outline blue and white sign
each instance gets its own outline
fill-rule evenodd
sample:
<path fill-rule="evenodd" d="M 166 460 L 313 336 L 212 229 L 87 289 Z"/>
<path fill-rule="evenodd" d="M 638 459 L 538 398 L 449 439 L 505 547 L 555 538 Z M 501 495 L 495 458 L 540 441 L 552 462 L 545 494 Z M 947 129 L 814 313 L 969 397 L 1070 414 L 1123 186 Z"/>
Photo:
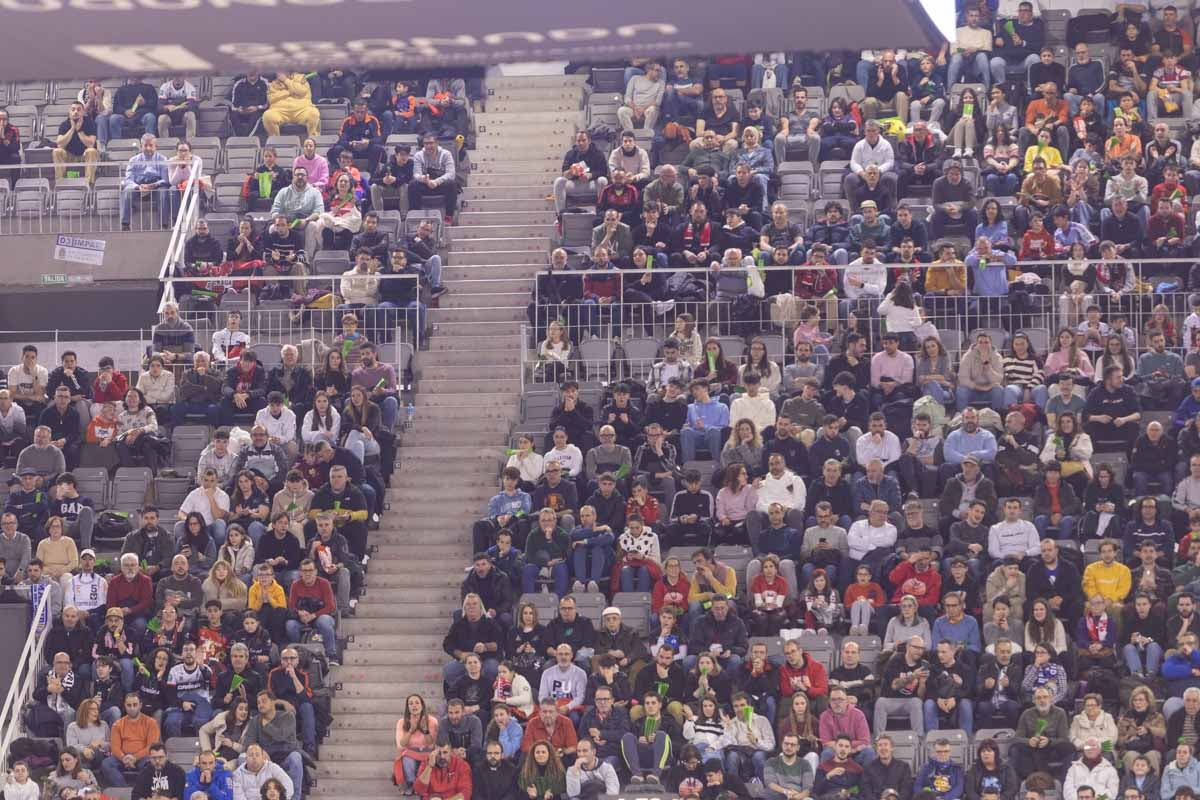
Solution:
<path fill-rule="evenodd" d="M 106 240 L 87 239 L 68 235 L 58 235 L 56 239 L 54 254 L 54 260 L 96 266 L 101 266 L 103 263 Z"/>

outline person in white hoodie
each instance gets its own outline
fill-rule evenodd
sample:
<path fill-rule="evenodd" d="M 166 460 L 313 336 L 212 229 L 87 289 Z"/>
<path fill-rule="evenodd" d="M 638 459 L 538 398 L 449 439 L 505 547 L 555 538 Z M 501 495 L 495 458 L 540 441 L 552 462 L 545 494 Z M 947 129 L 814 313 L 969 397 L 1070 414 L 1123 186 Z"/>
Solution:
<path fill-rule="evenodd" d="M 266 428 L 270 444 L 284 448 L 290 459 L 296 459 L 299 450 L 296 434 L 296 417 L 294 412 L 284 404 L 284 397 L 281 392 L 273 391 L 268 394 L 267 406 L 257 412 L 254 424 Z"/>
<path fill-rule="evenodd" d="M 746 391 L 735 398 L 730 406 L 729 418 L 734 422 L 747 419 L 753 422 L 757 430 L 761 432 L 764 439 L 769 439 L 772 435 L 777 415 L 776 407 L 767 390 L 762 387 L 760 374 L 753 372 L 746 372 L 741 379 Z"/>
<path fill-rule="evenodd" d="M 861 318 L 869 317 L 873 320 L 878 319 L 878 306 L 886 287 L 887 278 L 885 265 L 877 259 L 877 243 L 870 238 L 862 243 L 859 258 L 848 264 L 843 273 L 843 294 L 845 299 L 839 300 L 839 310 L 842 321 L 846 319 L 852 310 Z"/>
<path fill-rule="evenodd" d="M 787 468 L 784 456 L 780 453 L 772 453 L 768 458 L 768 473 L 760 478 L 755 479 L 754 486 L 757 493 L 756 509 L 747 518 L 748 534 L 752 541 L 757 541 L 758 535 L 769 523 L 768 513 L 771 505 L 777 503 L 784 508 L 786 524 L 798 532 L 804 531 L 804 513 L 806 506 L 807 495 L 804 481 Z"/>
<path fill-rule="evenodd" d="M 891 553 L 898 536 L 896 527 L 888 521 L 888 504 L 882 500 L 875 500 L 870 503 L 867 519 L 861 519 L 854 522 L 847 533 L 850 563 L 846 573 L 853 575 L 859 563 L 866 562 L 872 567 L 872 574 L 880 575 L 884 559 Z"/>
<path fill-rule="evenodd" d="M 1115 798 L 1119 796 L 1120 778 L 1113 764 L 1103 756 L 1100 740 L 1094 737 L 1089 737 L 1084 744 L 1081 758 L 1073 762 L 1067 771 L 1063 785 L 1063 798 L 1076 797 L 1078 789 L 1084 786 L 1093 787 L 1095 797 Z"/>
<path fill-rule="evenodd" d="M 285 800 L 291 800 L 295 794 L 294 784 L 290 776 L 277 764 L 271 761 L 261 746 L 257 744 L 251 744 L 246 748 L 244 761 L 231 775 L 231 782 L 233 800 L 258 800 L 261 796 L 261 788 L 269 780 L 274 779 L 281 783 L 285 792 Z"/>

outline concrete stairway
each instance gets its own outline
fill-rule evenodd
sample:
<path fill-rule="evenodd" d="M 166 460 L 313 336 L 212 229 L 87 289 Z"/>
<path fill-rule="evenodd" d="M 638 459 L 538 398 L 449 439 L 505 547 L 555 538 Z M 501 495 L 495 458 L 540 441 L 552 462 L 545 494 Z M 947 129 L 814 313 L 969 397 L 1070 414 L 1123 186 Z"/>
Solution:
<path fill-rule="evenodd" d="M 520 332 L 535 273 L 545 266 L 555 222 L 552 202 L 545 199 L 581 114 L 582 83 L 576 76 L 490 78 L 486 112 L 475 117 L 479 143 L 469 187 L 463 194 L 458 226 L 451 227 L 442 280 L 451 290 L 430 313 L 429 349 L 416 354 L 417 393 L 414 429 L 405 434 L 400 452 L 401 467 L 387 495 L 392 508 L 370 540 L 380 548 L 370 564 L 366 593 L 343 630 L 352 637 L 341 668 L 335 670 L 334 729 L 321 748 L 317 799 L 394 800 L 398 792 L 391 784 L 395 726 L 409 694 L 419 693 L 438 714 L 443 710 L 440 667 L 446 658 L 441 648 L 470 554 L 469 529 L 497 488 L 497 468 L 518 412 L 520 390 Z"/>

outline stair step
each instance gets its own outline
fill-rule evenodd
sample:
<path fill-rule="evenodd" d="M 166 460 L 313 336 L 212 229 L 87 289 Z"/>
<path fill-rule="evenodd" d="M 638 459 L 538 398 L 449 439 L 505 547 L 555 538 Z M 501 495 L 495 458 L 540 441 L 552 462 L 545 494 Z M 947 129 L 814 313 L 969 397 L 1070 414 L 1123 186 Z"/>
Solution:
<path fill-rule="evenodd" d="M 526 90 L 531 91 L 539 89 L 571 89 L 575 91 L 581 91 L 589 76 L 583 74 L 559 75 L 546 75 L 493 76 L 486 79 L 486 89 L 490 92 L 504 90 Z"/>
<path fill-rule="evenodd" d="M 376 744 L 388 738 L 388 732 L 394 731 L 396 721 L 392 720 L 390 725 L 367 726 L 342 729 L 332 729 L 321 745 L 321 755 L 322 759 L 326 758 L 326 748 L 335 746 L 352 745 Z M 381 722 L 391 718 L 384 715 L 373 715 L 380 717 Z M 354 715 L 355 721 L 370 715 Z M 391 757 L 396 757 L 393 743 Z"/>
<path fill-rule="evenodd" d="M 464 378 L 421 380 L 421 391 L 436 392 L 443 390 L 452 391 L 482 391 L 498 389 L 508 389 L 514 391 L 521 391 L 521 382 L 519 376 L 514 372 L 511 378 L 500 378 L 478 379 Z"/>
<path fill-rule="evenodd" d="M 420 371 L 419 378 L 422 382 L 448 380 L 506 380 L 514 376 L 514 370 L 519 370 L 519 361 L 506 359 L 487 365 L 447 365 L 443 364 L 424 368 Z M 480 439 L 477 433 L 476 440 Z"/>
<path fill-rule="evenodd" d="M 553 180 L 557 175 L 557 168 L 551 164 L 545 169 L 533 171 L 488 171 L 472 175 L 470 185 L 475 188 L 491 188 L 496 189 L 508 187 L 519 187 L 535 185 L 542 186 L 547 194 L 553 187 Z"/>
<path fill-rule="evenodd" d="M 478 199 L 464 202 L 460 204 L 460 218 L 466 213 L 495 211 L 536 213 L 537 212 L 554 212 L 553 201 L 543 197 L 519 199 L 515 198 L 487 200 Z"/>
<path fill-rule="evenodd" d="M 338 781 L 336 786 L 319 784 L 312 792 L 310 796 L 314 798 L 328 798 L 332 800 L 344 800 L 349 797 L 359 800 L 393 800 L 398 796 L 396 787 L 391 784 L 390 775 L 386 775 L 381 778 L 352 779 Z M 387 765 L 390 770 L 391 761 Z"/>
<path fill-rule="evenodd" d="M 501 135 L 508 133 L 535 131 L 546 137 L 559 135 L 560 132 L 574 132 L 585 122 L 583 112 L 579 110 L 570 111 L 542 110 L 540 111 L 506 112 L 486 112 L 475 115 L 475 127 L 477 138 L 497 133 Z"/>
<path fill-rule="evenodd" d="M 429 313 L 431 321 L 435 323 L 474 322 L 516 322 L 525 319 L 526 306 L 502 306 L 494 308 L 467 307 L 430 309 Z"/>
<path fill-rule="evenodd" d="M 404 648 L 422 649 L 440 651 L 445 631 L 441 633 L 428 635 L 416 634 L 399 635 L 395 634 L 366 634 L 358 635 L 348 649 L 348 652 L 356 650 L 370 650 L 375 649 L 387 651 Z"/>
<path fill-rule="evenodd" d="M 545 225 L 554 225 L 557 220 L 550 201 L 541 201 L 550 207 L 542 210 L 530 211 L 517 209 L 499 210 L 482 210 L 462 211 L 459 215 L 459 226 L 477 225 L 486 226 L 512 225 L 521 226 L 536 224 Z"/>
<path fill-rule="evenodd" d="M 471 155 L 472 170 L 488 168 L 498 171 L 507 171 L 511 169 L 519 169 L 521 165 L 529 165 L 538 170 L 547 165 L 552 165 L 557 168 L 561 167 L 564 156 L 570 149 L 572 142 L 568 142 L 566 146 L 559 149 L 548 147 L 524 155 L 520 154 L 507 154 L 499 148 L 493 148 L 481 150 L 472 150 Z"/>
<path fill-rule="evenodd" d="M 473 183 L 464 190 L 462 196 L 468 207 L 476 200 L 498 200 L 517 199 L 528 200 L 532 199 L 543 200 L 552 194 L 552 181 L 529 181 L 522 185 L 510 185 L 498 186 L 494 185 L 482 186 L 477 186 Z"/>
<path fill-rule="evenodd" d="M 554 219 L 547 219 L 513 223 L 497 221 L 493 224 L 485 224 L 481 221 L 471 225 L 450 228 L 452 247 L 465 240 L 474 240 L 483 239 L 488 240 L 512 238 L 544 237 L 548 240 L 556 234 L 557 228 Z"/>
<path fill-rule="evenodd" d="M 483 267 L 510 266 L 532 267 L 536 270 L 545 268 L 548 261 L 548 253 L 526 250 L 464 250 L 460 247 L 454 252 L 449 254 L 445 269 L 458 266 L 465 267 Z M 507 273 L 498 273 L 495 277 L 507 276 Z"/>
<path fill-rule="evenodd" d="M 355 681 L 342 684 L 334 700 L 335 706 L 333 714 L 337 714 L 336 704 L 343 701 L 366 700 L 372 704 L 372 711 L 388 711 L 399 712 L 403 709 L 406 695 L 414 693 L 420 693 L 432 686 L 438 686 L 441 681 L 440 668 L 429 668 L 426 672 L 415 675 L 411 670 L 405 680 L 396 682 L 394 669 L 380 682 Z"/>
<path fill-rule="evenodd" d="M 413 648 L 391 650 L 371 650 L 361 649 L 347 650 L 343 656 L 343 673 L 351 676 L 342 680 L 355 680 L 359 670 L 366 668 L 379 667 L 390 669 L 393 673 L 410 671 L 416 669 L 439 668 L 448 658 L 442 651 L 433 649 L 419 650 Z M 451 600 L 446 607 L 453 608 L 457 604 Z"/>
<path fill-rule="evenodd" d="M 545 110 L 563 112 L 579 111 L 581 99 L 577 96 L 572 96 L 571 92 L 564 92 L 560 96 L 538 98 L 511 96 L 499 99 L 495 98 L 488 98 L 486 106 L 488 112 L 505 113 L 521 113 Z"/>
<path fill-rule="evenodd" d="M 435 396 L 418 394 L 415 405 L 419 416 L 421 408 L 448 407 L 476 407 L 483 411 L 490 409 L 509 410 L 519 399 L 519 392 L 492 391 L 488 392 L 445 393 Z M 433 457 L 439 455 L 435 452 L 428 452 L 427 456 Z M 458 453 L 444 453 L 448 459 Z"/>
<path fill-rule="evenodd" d="M 525 160 L 552 157 L 559 159 L 560 163 L 565 152 L 570 149 L 570 135 L 556 135 L 555 140 L 531 141 L 526 137 L 515 138 L 511 136 L 505 137 L 490 136 L 478 141 L 473 158 L 489 154 L 501 159 Z"/>
<path fill-rule="evenodd" d="M 321 760 L 334 760 L 347 762 L 362 761 L 371 761 L 387 763 L 396 757 L 396 747 L 394 742 L 386 743 L 380 744 L 337 745 L 325 743 L 321 745 Z"/>
<path fill-rule="evenodd" d="M 361 633 L 379 634 L 383 633 L 394 634 L 412 633 L 444 636 L 449 627 L 444 616 L 435 619 L 381 618 L 377 616 L 366 617 L 358 616 L 359 612 L 356 608 L 356 617 L 343 617 L 339 625 L 339 634 L 354 636 Z"/>
<path fill-rule="evenodd" d="M 477 308 L 481 303 L 494 302 L 503 307 L 517 306 L 530 299 L 529 286 L 502 289 L 489 281 L 477 281 L 448 296 L 443 298 L 439 308 L 443 310 Z"/>
<path fill-rule="evenodd" d="M 456 261 L 458 253 L 488 251 L 520 251 L 526 253 L 526 260 L 529 260 L 528 253 L 536 253 L 547 254 L 550 248 L 550 237 L 553 233 L 553 226 L 548 226 L 550 231 L 528 234 L 519 238 L 512 238 L 511 235 L 501 237 L 487 238 L 479 236 L 455 237 L 451 243 L 452 256 Z M 493 232 L 501 234 L 511 234 L 510 228 L 496 227 Z"/>
<path fill-rule="evenodd" d="M 458 587 L 461 583 L 462 576 L 456 573 L 441 575 L 434 574 L 422 565 L 417 565 L 420 567 L 410 571 L 398 572 L 390 570 L 374 570 L 369 577 L 367 588 L 368 593 L 377 589 L 412 587 L 444 587 L 449 586 Z M 378 532 L 373 532 L 372 537 L 383 535 Z M 417 648 L 417 643 L 410 645 Z"/>
<path fill-rule="evenodd" d="M 346 778 L 386 780 L 390 783 L 392 772 L 392 760 L 384 761 L 334 761 L 323 758 L 319 763 L 317 772 L 319 780 L 335 780 L 340 784 Z M 395 787 L 390 786 L 392 800 L 398 795 Z M 362 796 L 356 793 L 354 796 L 356 800 Z M 396 754 L 393 745 L 392 759 Z M 347 796 L 339 790 L 338 795 Z"/>
<path fill-rule="evenodd" d="M 416 368 L 424 372 L 426 364 L 445 366 L 469 366 L 476 365 L 483 366 L 499 364 L 515 364 L 520 360 L 514 350 L 517 346 L 515 341 L 513 347 L 496 347 L 484 349 L 422 351 L 416 360 Z"/>
<path fill-rule="evenodd" d="M 331 735 L 341 737 L 359 731 L 370 731 L 372 737 L 378 737 L 381 730 L 394 731 L 398 719 L 390 714 L 368 713 L 342 713 L 335 717 L 330 725 Z"/>
<path fill-rule="evenodd" d="M 505 347 L 514 347 L 518 345 L 519 335 L 515 330 L 507 334 L 492 336 L 473 335 L 469 334 L 461 335 L 434 335 L 428 339 L 430 350 L 417 353 L 418 359 L 425 357 L 440 357 L 441 353 L 435 353 L 435 351 L 475 351 Z"/>

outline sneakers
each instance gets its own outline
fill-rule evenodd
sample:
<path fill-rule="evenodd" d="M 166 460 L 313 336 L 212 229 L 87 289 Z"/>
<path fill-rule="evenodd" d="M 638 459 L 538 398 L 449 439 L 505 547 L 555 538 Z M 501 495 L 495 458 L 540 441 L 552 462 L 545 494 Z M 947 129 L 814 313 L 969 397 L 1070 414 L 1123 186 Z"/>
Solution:
<path fill-rule="evenodd" d="M 587 585 L 587 591 L 593 593 L 599 593 L 600 591 L 599 587 L 596 581 L 589 581 Z"/>
<path fill-rule="evenodd" d="M 438 298 L 446 294 L 450 291 L 445 285 L 431 288 L 430 292 L 431 298 Z"/>
<path fill-rule="evenodd" d="M 574 593 L 581 593 L 585 591 L 584 585 L 581 581 L 577 580 L 573 582 L 572 591 Z"/>
<path fill-rule="evenodd" d="M 953 151 L 953 158 L 961 158 L 963 154 L 963 148 L 959 147 L 955 147 Z"/>

